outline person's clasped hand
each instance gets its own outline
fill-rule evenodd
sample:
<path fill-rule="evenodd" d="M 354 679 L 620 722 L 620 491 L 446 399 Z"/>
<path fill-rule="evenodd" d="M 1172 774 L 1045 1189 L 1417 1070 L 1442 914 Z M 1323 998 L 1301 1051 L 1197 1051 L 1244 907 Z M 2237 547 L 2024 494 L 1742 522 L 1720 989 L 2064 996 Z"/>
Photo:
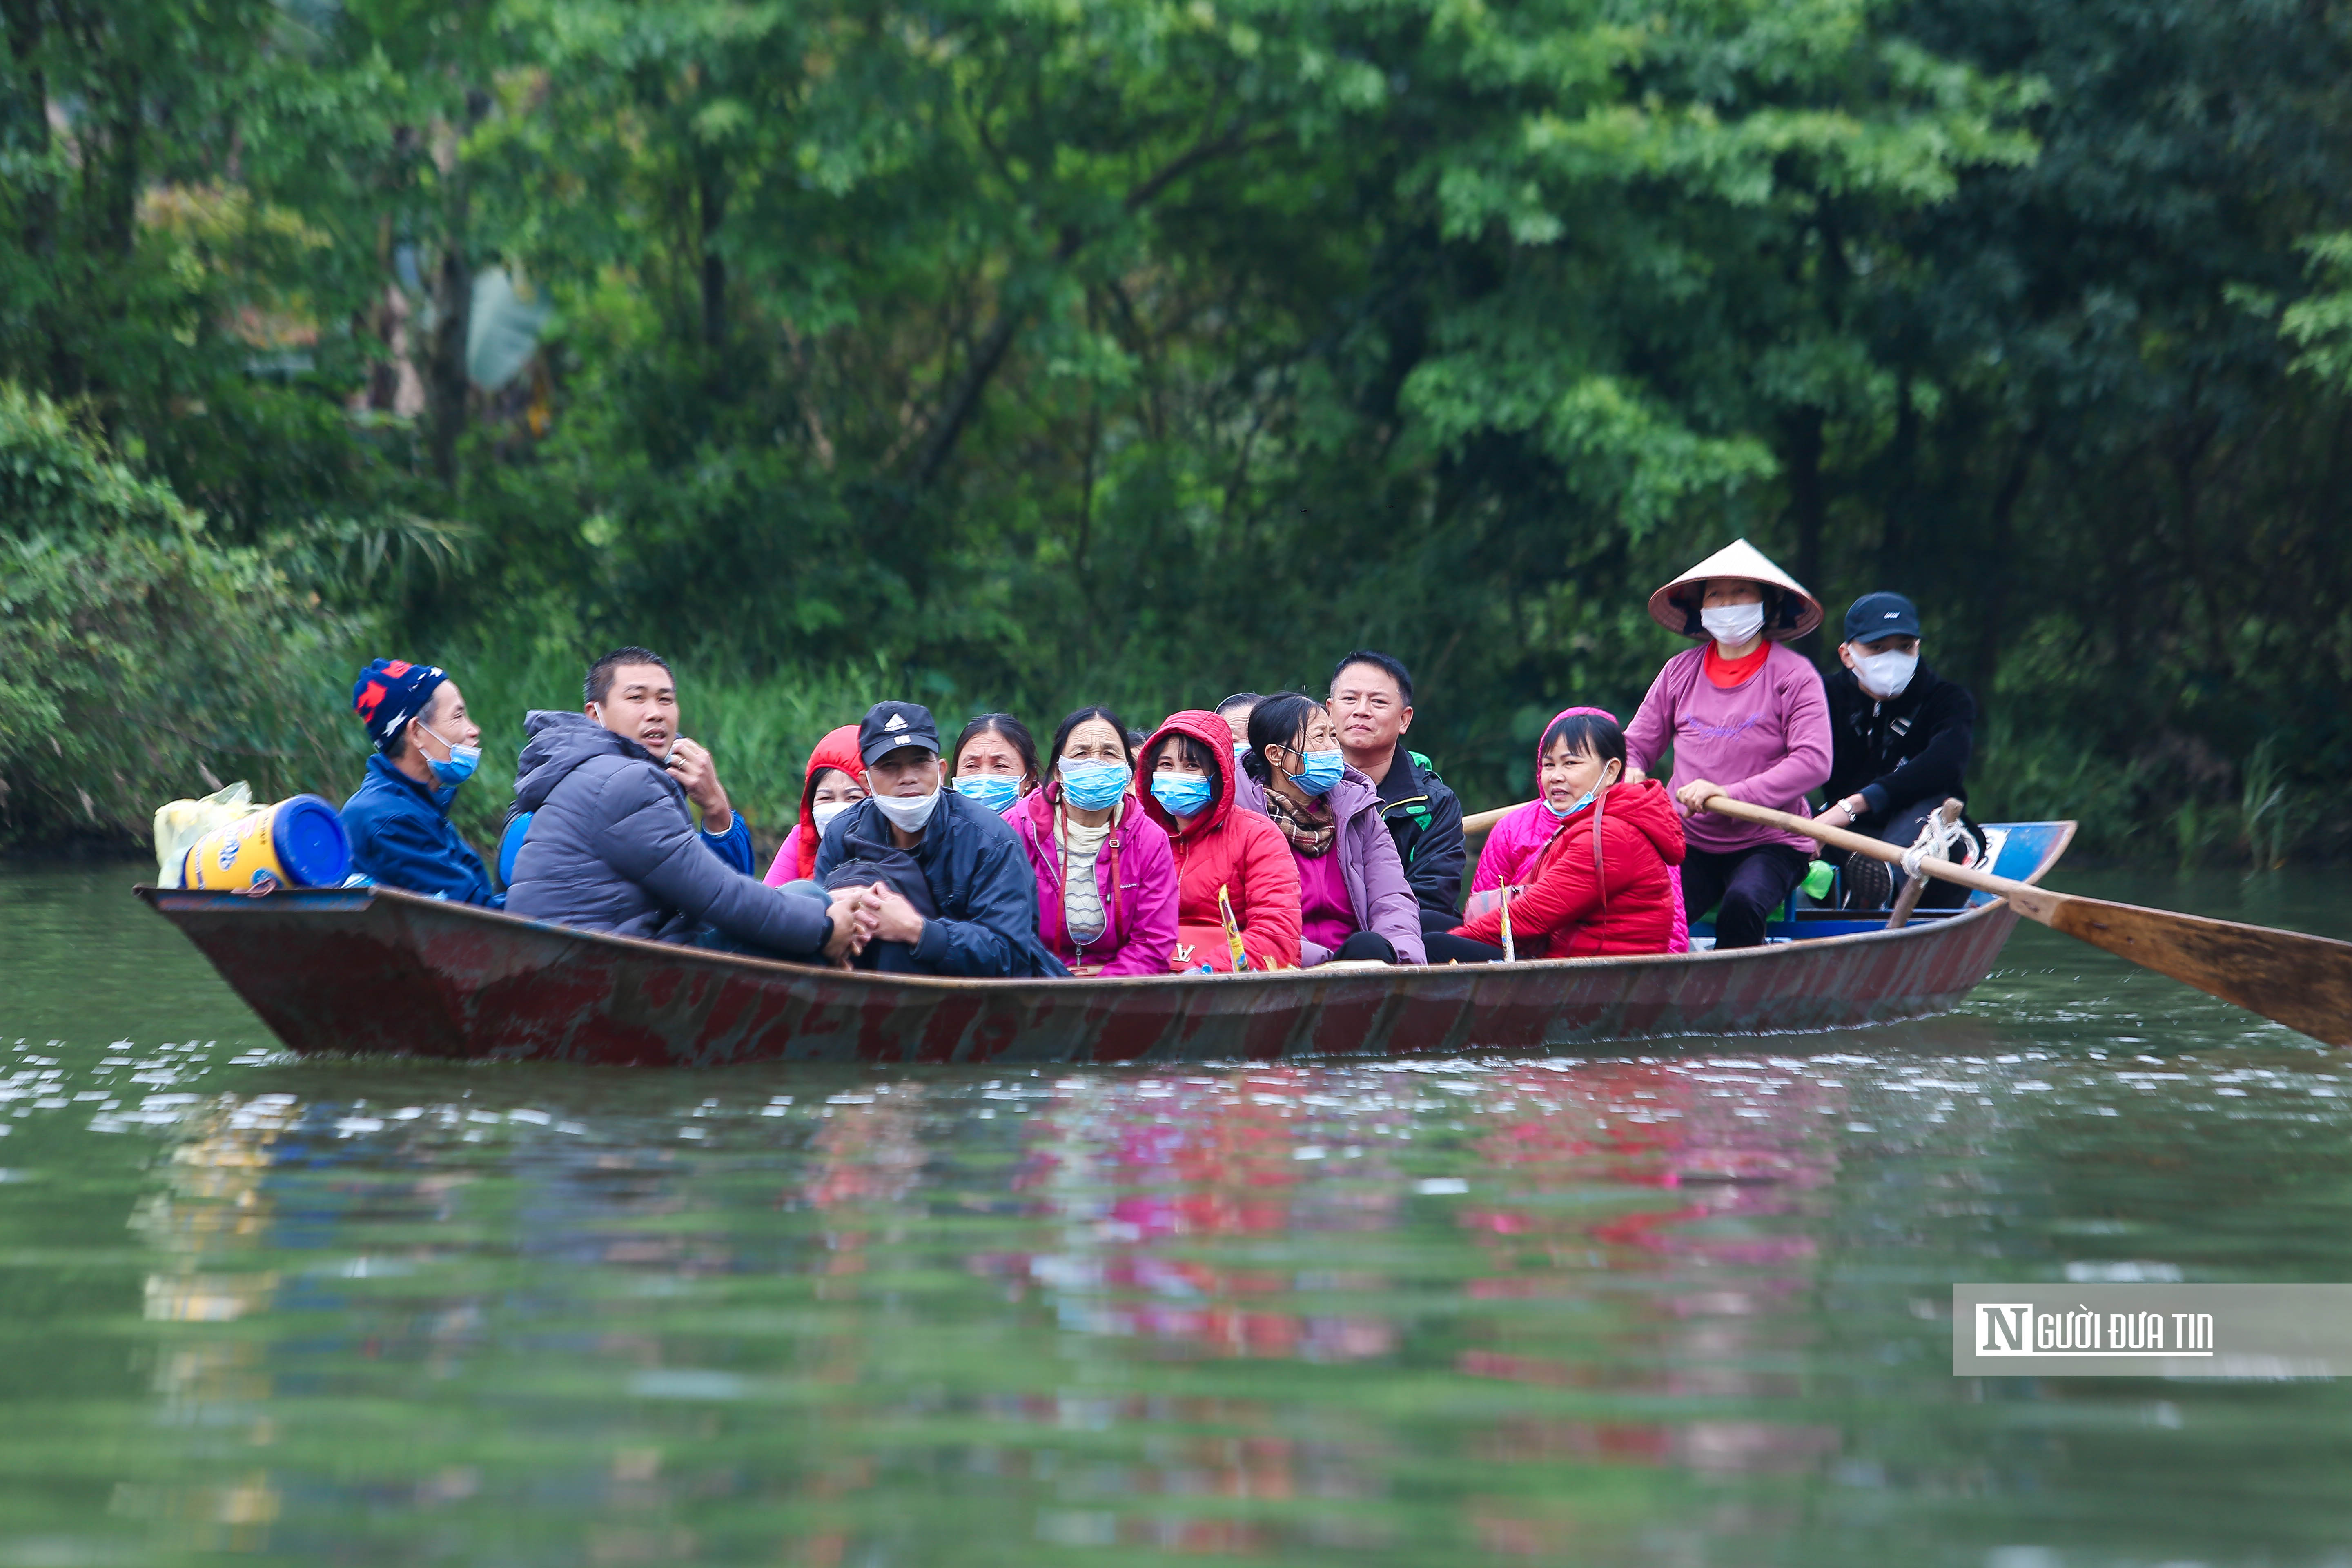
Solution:
<path fill-rule="evenodd" d="M 878 881 L 868 889 L 877 900 L 877 920 L 874 932 L 877 939 L 914 944 L 920 941 L 926 920 L 904 895 Z"/>
<path fill-rule="evenodd" d="M 878 917 L 878 902 L 871 887 L 840 889 L 832 894 L 827 912 L 833 931 L 822 952 L 826 960 L 845 967 L 873 936 Z"/>

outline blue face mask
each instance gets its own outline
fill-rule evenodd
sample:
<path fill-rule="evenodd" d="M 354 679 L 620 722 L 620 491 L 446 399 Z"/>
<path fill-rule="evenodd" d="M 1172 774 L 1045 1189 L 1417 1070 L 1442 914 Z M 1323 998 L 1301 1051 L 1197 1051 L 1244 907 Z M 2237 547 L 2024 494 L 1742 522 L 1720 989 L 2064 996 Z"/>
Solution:
<path fill-rule="evenodd" d="M 1564 820 L 1593 803 L 1597 792 L 1589 791 L 1565 810 L 1552 807 L 1547 796 L 1545 803 L 1546 806 L 1556 817 Z"/>
<path fill-rule="evenodd" d="M 1064 760 L 1057 764 L 1065 799 L 1070 806 L 1083 810 L 1101 810 L 1116 805 L 1125 794 L 1132 773 L 1125 767 L 1113 763 Z"/>
<path fill-rule="evenodd" d="M 951 782 L 956 792 L 1000 816 L 1013 805 L 1019 798 L 1019 780 L 1002 774 L 959 775 Z"/>
<path fill-rule="evenodd" d="M 1171 814 L 1180 817 L 1191 817 L 1204 810 L 1209 804 L 1212 791 L 1211 781 L 1206 777 L 1167 772 L 1154 773 L 1151 778 L 1151 789 L 1154 795 Z"/>
<path fill-rule="evenodd" d="M 426 759 L 433 774 L 441 784 L 453 788 L 471 777 L 478 769 L 482 756 L 479 745 L 452 745 L 442 740 L 451 754 L 446 760 Z M 437 741 L 443 738 L 419 721 L 416 727 Z"/>
<path fill-rule="evenodd" d="M 1235 763 L 1237 766 L 1246 758 L 1251 749 L 1246 742 L 1235 742 L 1233 748 Z"/>
<path fill-rule="evenodd" d="M 1303 772 L 1288 775 L 1308 795 L 1317 798 L 1326 795 L 1340 779 L 1343 764 L 1342 754 L 1338 749 L 1303 753 L 1305 766 Z"/>

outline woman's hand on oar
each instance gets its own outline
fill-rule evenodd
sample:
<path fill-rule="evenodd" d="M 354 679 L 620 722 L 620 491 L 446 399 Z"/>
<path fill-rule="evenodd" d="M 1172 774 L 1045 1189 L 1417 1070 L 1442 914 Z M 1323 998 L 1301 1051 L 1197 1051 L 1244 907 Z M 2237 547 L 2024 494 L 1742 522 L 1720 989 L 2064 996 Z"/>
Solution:
<path fill-rule="evenodd" d="M 2063 894 L 1935 858 L 1923 858 L 1918 868 L 1927 875 L 2007 899 L 2020 914 L 2332 1045 L 2352 1047 L 2352 943 L 2301 933 Z M 1899 865 L 1906 853 L 1899 846 L 1717 794 L 1706 802 L 1706 810 L 1811 837 L 1824 844 Z"/>

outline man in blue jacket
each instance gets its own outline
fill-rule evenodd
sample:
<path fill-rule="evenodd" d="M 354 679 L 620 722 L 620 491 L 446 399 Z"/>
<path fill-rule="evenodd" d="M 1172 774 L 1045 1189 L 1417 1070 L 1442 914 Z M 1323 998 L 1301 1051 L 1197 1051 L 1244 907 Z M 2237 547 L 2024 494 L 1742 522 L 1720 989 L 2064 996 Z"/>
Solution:
<path fill-rule="evenodd" d="M 874 940 L 862 966 L 889 971 L 962 976 L 1067 976 L 1067 969 L 1037 941 L 1037 886 L 1016 833 L 1001 817 L 971 797 L 945 788 L 937 727 L 928 708 L 887 700 L 871 708 L 860 725 L 859 742 L 867 795 L 830 822 L 818 847 L 813 878 L 826 889 L 872 888 L 878 901 Z"/>
<path fill-rule="evenodd" d="M 706 750 L 679 736 L 677 694 L 667 663 L 647 649 L 630 647 L 604 656 L 588 671 L 583 712 L 533 711 L 526 717 L 527 741 L 518 763 L 515 808 L 531 818 L 515 861 L 507 910 L 525 917 L 632 937 L 726 947 L 804 962 L 836 961 L 856 953 L 873 926 L 873 900 L 856 889 L 824 900 L 787 895 L 751 877 L 749 830 L 733 813 Z M 688 813 L 688 799 L 704 812 L 700 829 Z"/>
<path fill-rule="evenodd" d="M 461 691 L 440 668 L 377 658 L 362 670 L 353 687 L 353 707 L 375 746 L 362 785 L 341 809 L 354 869 L 384 886 L 494 909 L 503 907 L 504 896 L 493 891 L 483 861 L 449 824 L 448 813 L 460 785 L 480 762 L 479 730 L 469 719 Z"/>

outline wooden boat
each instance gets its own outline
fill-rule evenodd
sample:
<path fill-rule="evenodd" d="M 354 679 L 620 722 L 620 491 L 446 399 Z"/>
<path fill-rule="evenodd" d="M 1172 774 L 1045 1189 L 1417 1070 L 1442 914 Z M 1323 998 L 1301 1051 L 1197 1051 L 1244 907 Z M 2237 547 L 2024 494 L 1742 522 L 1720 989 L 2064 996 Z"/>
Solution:
<path fill-rule="evenodd" d="M 1965 910 L 1919 912 L 1902 929 L 1831 910 L 1786 911 L 1767 947 L 1737 952 L 1439 966 L 1045 981 L 947 979 L 850 973 L 592 933 L 388 889 L 279 890 L 267 895 L 144 888 L 138 894 L 187 935 L 277 1036 L 293 1050 L 646 1066 L 717 1066 L 742 1062 L 1098 1064 L 1572 1050 L 1675 1037 L 1801 1033 L 1929 1016 L 1950 1009 L 1987 976 L 2018 917 L 2006 900 L 1979 895 Z M 2074 823 L 1996 825 L 1990 856 L 2000 874 L 2036 881 L 2064 852 Z"/>

